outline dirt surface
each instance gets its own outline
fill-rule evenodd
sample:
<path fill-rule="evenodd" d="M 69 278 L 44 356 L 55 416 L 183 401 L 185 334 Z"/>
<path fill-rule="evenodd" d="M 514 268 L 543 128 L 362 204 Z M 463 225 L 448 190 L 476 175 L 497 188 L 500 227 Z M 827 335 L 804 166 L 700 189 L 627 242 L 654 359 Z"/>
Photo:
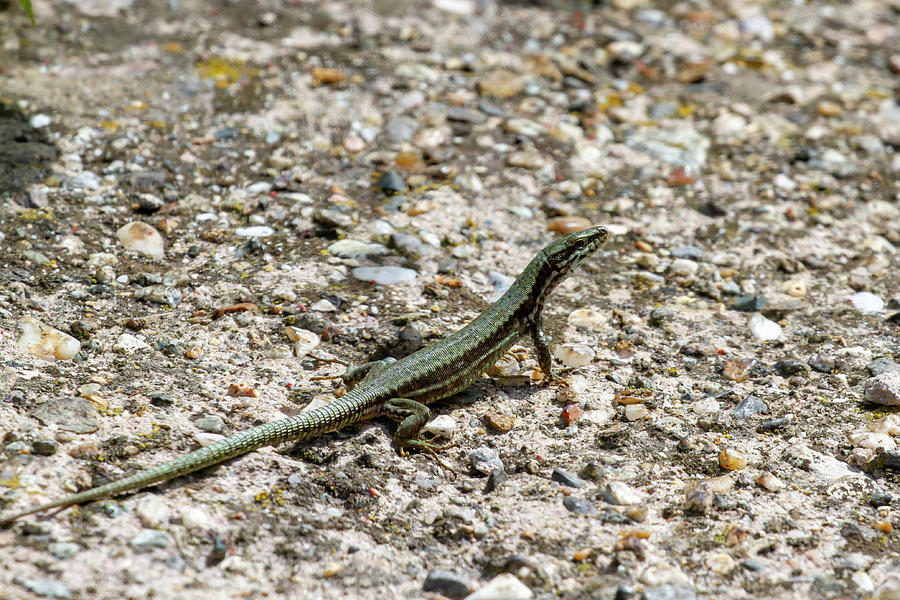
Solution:
<path fill-rule="evenodd" d="M 464 598 L 823 598 L 900 598 L 898 357 L 900 353 L 900 106 L 900 3 L 892 2 L 728 2 L 495 3 L 491 1 L 224 3 L 94 0 L 85 3 L 35 2 L 36 28 L 13 2 L 0 15 L 0 514 L 21 510 L 179 456 L 211 440 L 330 401 L 342 384 L 309 378 L 341 373 L 330 357 L 353 363 L 407 354 L 464 325 L 491 303 L 543 245 L 563 231 L 606 223 L 612 240 L 555 292 L 544 320 L 569 386 L 541 385 L 530 344 L 466 392 L 432 407 L 449 418 L 456 447 L 442 454 L 453 474 L 422 454 L 402 459 L 391 445 L 392 424 L 380 419 L 292 447 L 270 448 L 151 489 L 51 515 L 27 517 L 0 532 L 0 598 Z M 79 341 L 57 337 L 62 361 L 39 358 L 24 332 L 40 322 Z M 139 249 L 121 231 L 132 222 L 147 223 Z"/>

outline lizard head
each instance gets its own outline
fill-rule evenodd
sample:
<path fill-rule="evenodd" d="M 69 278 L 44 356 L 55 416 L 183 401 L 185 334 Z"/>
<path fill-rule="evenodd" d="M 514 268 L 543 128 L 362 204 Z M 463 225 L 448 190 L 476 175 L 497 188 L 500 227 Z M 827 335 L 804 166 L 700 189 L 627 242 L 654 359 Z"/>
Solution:
<path fill-rule="evenodd" d="M 543 249 L 544 257 L 553 269 L 564 276 L 569 273 L 607 241 L 609 233 L 605 227 L 593 227 L 585 230 L 570 233 L 556 240 Z"/>

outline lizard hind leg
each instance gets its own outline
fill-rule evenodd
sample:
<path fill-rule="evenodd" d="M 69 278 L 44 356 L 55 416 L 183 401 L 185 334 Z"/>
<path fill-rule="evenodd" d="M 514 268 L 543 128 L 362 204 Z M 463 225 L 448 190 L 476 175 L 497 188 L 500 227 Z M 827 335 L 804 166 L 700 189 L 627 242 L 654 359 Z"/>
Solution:
<path fill-rule="evenodd" d="M 456 443 L 442 445 L 434 444 L 434 440 L 425 440 L 420 437 L 421 430 L 431 418 L 431 410 L 425 405 L 414 400 L 406 398 L 392 398 L 385 402 L 383 409 L 384 415 L 399 423 L 393 437 L 394 443 L 400 456 L 407 456 L 406 448 L 411 448 L 428 454 L 444 469 L 454 473 L 453 469 L 441 460 L 436 453 L 456 446 Z"/>

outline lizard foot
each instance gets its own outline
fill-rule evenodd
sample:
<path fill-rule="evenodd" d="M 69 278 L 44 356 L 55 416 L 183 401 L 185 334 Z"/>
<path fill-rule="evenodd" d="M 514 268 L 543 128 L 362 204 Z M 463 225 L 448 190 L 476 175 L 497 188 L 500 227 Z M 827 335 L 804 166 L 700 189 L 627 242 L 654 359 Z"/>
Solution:
<path fill-rule="evenodd" d="M 403 445 L 399 447 L 399 452 L 401 456 L 407 456 L 406 448 L 411 448 L 426 453 L 430 456 L 444 469 L 455 475 L 454 469 L 441 460 L 437 453 L 443 451 L 459 446 L 456 442 L 438 445 L 432 442 L 437 438 L 433 438 L 430 442 L 422 439 L 412 439 L 404 441 Z"/>

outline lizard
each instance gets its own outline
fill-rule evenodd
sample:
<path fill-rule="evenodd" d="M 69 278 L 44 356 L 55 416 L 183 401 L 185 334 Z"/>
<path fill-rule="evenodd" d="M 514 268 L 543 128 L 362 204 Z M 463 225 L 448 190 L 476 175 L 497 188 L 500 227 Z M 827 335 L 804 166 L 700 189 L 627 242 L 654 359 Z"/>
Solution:
<path fill-rule="evenodd" d="M 466 389 L 503 355 L 523 336 L 530 335 L 537 354 L 538 364 L 547 381 L 561 382 L 562 378 L 553 373 L 550 347 L 543 327 L 542 312 L 546 299 L 555 287 L 607 241 L 607 228 L 598 226 L 561 236 L 539 251 L 504 294 L 485 311 L 460 330 L 399 360 L 389 358 L 348 368 L 342 377 L 352 387 L 344 396 L 316 409 L 247 429 L 169 461 L 114 481 L 0 518 L 0 526 L 8 525 L 24 516 L 56 508 L 60 509 L 137 490 L 224 462 L 262 447 L 306 440 L 349 425 L 384 415 L 398 423 L 392 439 L 402 457 L 411 449 L 428 453 L 437 458 L 436 451 L 446 448 L 419 437 L 420 431 L 431 418 L 430 404 Z"/>

